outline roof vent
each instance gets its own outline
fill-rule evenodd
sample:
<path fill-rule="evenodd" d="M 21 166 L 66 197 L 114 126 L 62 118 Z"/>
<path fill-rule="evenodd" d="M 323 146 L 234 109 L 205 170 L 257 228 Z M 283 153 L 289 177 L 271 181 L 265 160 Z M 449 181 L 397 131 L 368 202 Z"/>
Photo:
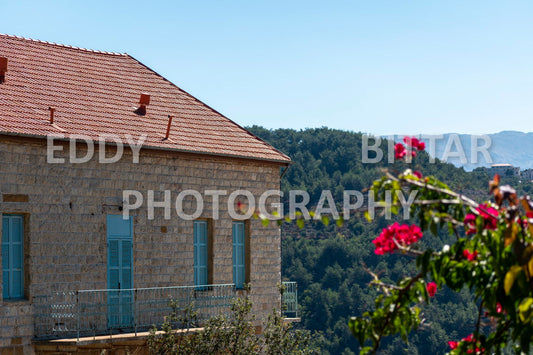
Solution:
<path fill-rule="evenodd" d="M 0 57 L 0 84 L 4 82 L 5 80 L 5 72 L 7 72 L 7 68 L 8 60 L 6 57 Z"/>
<path fill-rule="evenodd" d="M 166 132 L 164 140 L 168 139 L 169 138 L 170 130 L 172 122 L 173 116 L 169 115 L 168 116 L 168 123 Z"/>
<path fill-rule="evenodd" d="M 145 93 L 142 93 L 140 97 L 139 103 L 140 107 L 136 108 L 134 112 L 139 115 L 144 116 L 146 113 L 146 106 L 149 105 L 150 101 L 150 95 Z"/>
<path fill-rule="evenodd" d="M 56 109 L 53 107 L 49 107 L 50 115 L 50 124 L 54 124 L 54 114 Z"/>

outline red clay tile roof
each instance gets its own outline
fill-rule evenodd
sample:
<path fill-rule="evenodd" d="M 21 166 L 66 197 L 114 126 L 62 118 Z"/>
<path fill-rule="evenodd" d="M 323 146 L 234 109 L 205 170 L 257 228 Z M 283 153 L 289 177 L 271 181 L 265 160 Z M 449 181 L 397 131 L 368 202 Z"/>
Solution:
<path fill-rule="evenodd" d="M 97 51 L 0 34 L 0 57 L 8 57 L 8 66 L 4 83 L 0 84 L 0 134 L 11 134 L 35 136 L 82 134 L 89 136 L 96 141 L 101 134 L 115 134 L 122 138 L 129 133 L 136 140 L 143 135 L 148 135 L 142 146 L 147 147 L 213 155 L 218 155 L 279 162 L 285 164 L 290 162 L 290 158 L 170 82 L 129 55 Z M 138 105 L 141 93 L 147 93 L 151 95 L 146 116 L 140 116 L 133 112 Z M 173 119 L 169 139 L 164 140 L 168 122 L 168 115 L 172 115 Z M 50 115 L 49 107 L 55 107 L 54 126 L 49 123 Z"/>

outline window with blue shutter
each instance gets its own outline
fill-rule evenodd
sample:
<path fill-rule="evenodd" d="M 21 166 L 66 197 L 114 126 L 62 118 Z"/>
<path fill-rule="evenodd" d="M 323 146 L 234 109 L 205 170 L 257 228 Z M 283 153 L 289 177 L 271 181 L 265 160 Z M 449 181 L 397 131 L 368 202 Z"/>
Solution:
<path fill-rule="evenodd" d="M 23 264 L 24 260 L 23 245 L 23 222 L 24 220 L 22 215 L 16 215 L 4 214 L 2 218 L 2 272 L 3 294 L 3 299 L 20 299 L 24 297 L 24 277 Z"/>
<path fill-rule="evenodd" d="M 108 315 L 108 321 L 110 328 L 123 328 L 133 325 L 133 293 L 131 290 L 133 287 L 133 222 L 132 218 L 124 220 L 122 215 L 107 215 L 107 236 L 108 258 L 108 265 L 107 269 L 108 275 Z"/>
<path fill-rule="evenodd" d="M 243 222 L 233 222 L 233 281 L 237 289 L 243 288 L 246 281 L 246 250 L 245 223 Z"/>
<path fill-rule="evenodd" d="M 207 221 L 203 220 L 194 221 L 194 282 L 195 286 L 206 285 L 209 283 L 208 278 L 208 225 Z"/>

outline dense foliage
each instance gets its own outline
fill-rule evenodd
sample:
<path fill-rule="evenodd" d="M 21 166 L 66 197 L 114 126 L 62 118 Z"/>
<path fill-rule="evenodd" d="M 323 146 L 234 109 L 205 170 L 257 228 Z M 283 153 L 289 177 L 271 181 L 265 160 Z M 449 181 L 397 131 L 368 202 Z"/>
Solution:
<path fill-rule="evenodd" d="M 160 331 L 154 327 L 150 332 L 148 340 L 150 354 L 167 355 L 187 355 L 194 354 L 203 355 L 220 354 L 243 355 L 254 354 L 277 355 L 310 355 L 319 353 L 319 349 L 312 340 L 310 331 L 292 329 L 292 325 L 283 321 L 281 313 L 273 309 L 268 319 L 263 321 L 263 336 L 256 335 L 256 325 L 255 318 L 251 311 L 253 305 L 247 292 L 244 296 L 236 298 L 232 301 L 230 313 L 226 315 L 213 316 L 205 322 L 198 322 L 194 302 L 183 309 L 176 302 L 170 302 L 173 310 L 167 317 Z"/>
<path fill-rule="evenodd" d="M 347 324 L 351 316 L 359 316 L 375 307 L 376 289 L 368 286 L 373 279 L 367 270 L 371 270 L 382 282 L 390 283 L 404 275 L 417 272 L 408 255 L 394 254 L 380 257 L 375 254 L 373 240 L 381 233 L 382 229 L 395 222 L 378 215 L 374 221 L 368 222 L 361 213 L 350 216 L 341 227 L 319 223 L 306 223 L 301 231 L 293 224 L 284 224 L 282 230 L 282 272 L 285 278 L 298 282 L 300 294 L 300 303 L 303 309 L 302 325 L 307 329 L 322 331 L 325 339 L 324 349 L 331 354 L 351 354 L 359 351 L 359 344 L 351 335 Z M 293 163 L 282 179 L 282 190 L 286 192 L 292 189 L 307 190 L 311 196 L 310 205 L 316 204 L 322 190 L 331 190 L 336 201 L 341 199 L 343 190 L 364 190 L 383 174 L 383 169 L 398 173 L 406 169 L 398 161 L 390 164 L 386 160 L 373 164 L 365 164 L 362 160 L 362 134 L 322 128 L 297 131 L 287 129 L 269 130 L 259 127 L 250 127 L 252 132 L 293 158 Z M 416 333 L 410 334 L 410 342 L 406 345 L 400 338 L 386 338 L 381 341 L 381 354 L 414 354 L 443 353 L 449 350 L 447 342 L 467 337 L 477 322 L 478 309 L 472 294 L 465 289 L 457 293 L 442 286 L 428 304 L 422 306 L 423 322 Z M 439 161 L 430 164 L 428 155 L 421 151 L 410 167 L 421 172 L 425 176 L 432 175 L 442 180 L 446 180 L 453 189 L 469 195 L 480 201 L 487 197 L 487 183 L 489 177 L 484 170 L 469 172 Z M 454 239 L 445 231 L 437 230 L 438 236 L 424 236 L 419 243 L 421 249 L 441 250 L 443 245 L 453 243 Z M 381 148 L 388 156 L 388 148 L 385 140 Z M 414 221 L 402 221 L 397 218 L 400 223 L 412 224 Z M 522 185 L 520 189 L 531 189 L 528 185 Z"/>

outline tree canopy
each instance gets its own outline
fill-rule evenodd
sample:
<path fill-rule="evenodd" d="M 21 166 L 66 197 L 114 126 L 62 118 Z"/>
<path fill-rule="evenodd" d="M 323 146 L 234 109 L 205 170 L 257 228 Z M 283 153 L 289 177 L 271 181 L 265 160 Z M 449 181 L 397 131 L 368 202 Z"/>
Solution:
<path fill-rule="evenodd" d="M 409 256 L 401 253 L 379 256 L 374 253 L 375 246 L 372 242 L 384 228 L 397 221 L 401 224 L 414 224 L 417 217 L 404 221 L 397 215 L 391 221 L 378 214 L 372 222 L 367 221 L 362 211 L 345 220 L 341 227 L 315 222 L 306 223 L 301 230 L 293 223 L 282 226 L 282 273 L 284 278 L 299 282 L 300 302 L 303 309 L 302 327 L 323 332 L 325 341 L 322 348 L 331 354 L 351 354 L 359 351 L 359 344 L 351 335 L 347 324 L 351 316 L 360 316 L 374 309 L 379 290 L 368 285 L 374 280 L 367 270 L 371 270 L 383 283 L 391 283 L 406 275 L 415 275 L 416 268 Z M 336 200 L 340 199 L 344 190 L 364 191 L 383 175 L 383 169 L 396 174 L 402 173 L 407 167 L 426 176 L 433 176 L 439 180 L 446 181 L 450 189 L 473 197 L 476 202 L 488 198 L 488 182 L 490 178 L 482 168 L 469 172 L 438 160 L 431 164 L 428 153 L 420 151 L 413 163 L 407 165 L 398 161 L 390 163 L 386 160 L 371 164 L 363 163 L 362 152 L 363 134 L 323 128 L 296 131 L 289 129 L 268 130 L 261 127 L 248 127 L 253 133 L 287 154 L 293 159 L 293 163 L 282 179 L 282 191 L 297 189 L 308 191 L 311 197 L 310 205 L 316 204 L 322 190 L 331 190 Z M 449 350 L 447 342 L 468 337 L 477 321 L 478 309 L 474 294 L 466 289 L 457 292 L 445 286 L 441 286 L 430 302 L 421 306 L 422 322 L 417 332 L 411 333 L 408 345 L 397 337 L 386 337 L 380 343 L 380 354 L 403 354 L 407 351 L 413 354 L 444 353 Z M 442 250 L 443 246 L 454 242 L 454 236 L 450 236 L 447 231 L 438 228 L 435 237 L 426 231 L 418 243 L 420 249 Z M 381 147 L 384 152 L 384 156 L 388 156 L 388 143 L 384 140 Z M 517 187 L 522 191 L 532 188 L 530 184 L 522 184 Z M 283 202 L 288 203 L 286 193 Z"/>

